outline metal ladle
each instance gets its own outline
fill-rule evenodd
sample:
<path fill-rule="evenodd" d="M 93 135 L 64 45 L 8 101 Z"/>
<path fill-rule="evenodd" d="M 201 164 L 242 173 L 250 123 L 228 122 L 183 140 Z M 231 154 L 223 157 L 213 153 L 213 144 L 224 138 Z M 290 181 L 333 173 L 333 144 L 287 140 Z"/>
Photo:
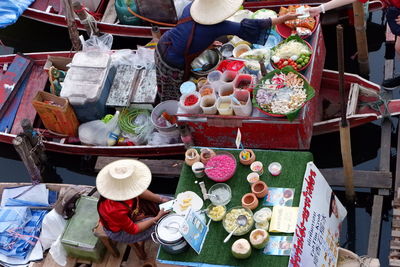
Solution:
<path fill-rule="evenodd" d="M 233 234 L 239 227 L 240 226 L 245 226 L 247 223 L 247 217 L 244 215 L 239 215 L 236 220 L 237 225 L 234 230 L 230 232 L 228 236 L 225 238 L 223 242 L 225 243 L 229 241 L 229 240 Z"/>

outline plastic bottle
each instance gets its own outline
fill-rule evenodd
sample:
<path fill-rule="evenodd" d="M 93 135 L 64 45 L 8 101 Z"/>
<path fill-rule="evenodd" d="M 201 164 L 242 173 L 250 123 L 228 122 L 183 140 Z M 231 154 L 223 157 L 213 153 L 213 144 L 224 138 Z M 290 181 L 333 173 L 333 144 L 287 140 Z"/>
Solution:
<path fill-rule="evenodd" d="M 107 124 L 109 131 L 107 139 L 107 144 L 108 146 L 112 146 L 116 144 L 118 140 L 121 131 L 118 125 L 119 114 L 119 110 L 118 112 L 117 110 L 113 117 Z"/>

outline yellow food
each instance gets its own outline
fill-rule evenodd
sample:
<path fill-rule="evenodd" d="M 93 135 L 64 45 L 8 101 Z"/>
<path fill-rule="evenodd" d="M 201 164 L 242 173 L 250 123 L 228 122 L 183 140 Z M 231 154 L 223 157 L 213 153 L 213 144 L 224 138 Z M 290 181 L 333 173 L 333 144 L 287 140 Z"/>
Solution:
<path fill-rule="evenodd" d="M 215 221 L 222 220 L 222 219 L 224 216 L 226 211 L 224 207 L 222 206 L 214 206 L 210 211 L 209 209 L 208 215 L 211 219 Z"/>

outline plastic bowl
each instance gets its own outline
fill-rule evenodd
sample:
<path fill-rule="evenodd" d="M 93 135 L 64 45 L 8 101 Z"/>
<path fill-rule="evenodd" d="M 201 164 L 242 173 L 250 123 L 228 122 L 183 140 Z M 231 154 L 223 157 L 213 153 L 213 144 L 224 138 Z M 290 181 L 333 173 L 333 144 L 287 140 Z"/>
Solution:
<path fill-rule="evenodd" d="M 205 167 L 205 172 L 208 177 L 212 180 L 216 182 L 224 182 L 232 178 L 236 172 L 237 164 L 236 159 L 231 153 L 227 152 L 216 152 L 216 155 L 210 159 L 207 163 Z"/>
<path fill-rule="evenodd" d="M 217 195 L 214 197 L 215 196 L 210 196 L 210 200 L 213 204 L 217 206 L 219 205 L 223 206 L 228 204 L 231 200 L 232 196 L 231 188 L 227 184 L 223 183 L 219 183 L 215 184 L 209 188 L 208 194 L 213 195 Z"/>
<path fill-rule="evenodd" d="M 176 115 L 178 110 L 178 106 L 179 102 L 175 100 L 168 100 L 158 104 L 153 110 L 151 113 L 151 121 L 156 129 L 160 132 L 171 132 L 176 130 L 176 124 L 174 124 L 170 126 L 161 126 L 157 123 L 157 119 L 160 117 L 163 112 L 167 112 L 170 115 Z"/>
<path fill-rule="evenodd" d="M 236 236 L 240 236 L 245 234 L 249 232 L 252 228 L 254 224 L 253 213 L 250 209 L 242 207 L 243 206 L 236 206 L 227 211 L 227 212 L 222 222 L 224 229 L 229 233 L 237 226 L 236 221 L 237 217 L 242 214 L 246 216 L 248 220 L 246 225 L 242 227 L 243 226 L 239 226 L 239 228 L 232 234 Z"/>
<path fill-rule="evenodd" d="M 209 218 L 214 221 L 221 221 L 224 217 L 226 213 L 226 211 L 227 211 L 225 206 L 223 205 L 218 205 L 210 204 L 207 208 L 206 213 Z M 214 216 L 210 215 L 210 211 L 214 208 L 216 207 L 222 207 L 223 209 L 223 211 L 220 216 Z"/>

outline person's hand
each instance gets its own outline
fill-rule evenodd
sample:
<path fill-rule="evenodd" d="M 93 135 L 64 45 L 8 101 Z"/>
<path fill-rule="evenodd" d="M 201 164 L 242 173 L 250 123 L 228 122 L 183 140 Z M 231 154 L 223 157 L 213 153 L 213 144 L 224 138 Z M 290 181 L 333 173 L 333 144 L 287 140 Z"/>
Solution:
<path fill-rule="evenodd" d="M 169 201 L 173 199 L 174 198 L 171 198 L 159 195 L 160 202 L 158 203 L 164 203 Z"/>
<path fill-rule="evenodd" d="M 395 21 L 399 26 L 400 24 L 400 15 L 396 17 L 398 18 L 395 19 Z"/>
<path fill-rule="evenodd" d="M 313 7 L 307 8 L 303 11 L 308 12 L 309 12 L 310 16 L 313 17 L 314 17 L 318 15 L 323 11 L 321 9 L 318 5 L 317 7 Z"/>
<path fill-rule="evenodd" d="M 155 218 L 157 222 L 162 216 L 163 216 L 171 212 L 169 211 L 165 211 L 164 209 L 160 209 L 160 210 L 156 216 Z"/>
<path fill-rule="evenodd" d="M 292 13 L 288 13 L 284 15 L 283 16 L 283 20 L 285 21 L 297 19 L 297 18 L 299 15 L 300 14 Z"/>

